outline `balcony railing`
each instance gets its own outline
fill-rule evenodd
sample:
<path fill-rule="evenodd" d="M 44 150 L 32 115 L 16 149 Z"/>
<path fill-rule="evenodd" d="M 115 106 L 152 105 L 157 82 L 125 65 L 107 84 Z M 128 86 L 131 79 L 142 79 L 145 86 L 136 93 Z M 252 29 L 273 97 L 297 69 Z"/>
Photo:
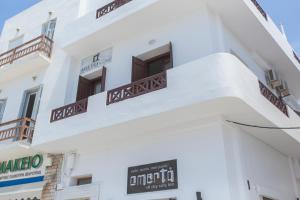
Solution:
<path fill-rule="evenodd" d="M 131 1 L 133 0 L 114 0 L 114 1 L 108 4 L 97 10 L 96 15 L 96 19 L 97 19 L 109 13 L 126 4 Z"/>
<path fill-rule="evenodd" d="M 88 100 L 89 99 L 85 99 L 78 101 L 74 103 L 61 107 L 53 110 L 52 112 L 50 121 L 51 123 L 57 121 L 71 117 L 79 114 L 87 112 Z"/>
<path fill-rule="evenodd" d="M 162 73 L 157 74 L 137 81 L 117 88 L 112 90 L 108 91 L 107 98 L 107 105 L 122 101 L 127 99 L 132 98 L 148 93 L 161 89 L 166 88 L 167 86 L 167 77 L 166 72 L 162 72 Z"/>
<path fill-rule="evenodd" d="M 251 0 L 255 6 L 256 6 L 259 11 L 263 16 L 267 21 L 268 19 L 267 14 L 257 1 L 258 0 Z"/>
<path fill-rule="evenodd" d="M 275 106 L 282 112 L 287 116 L 289 117 L 287 106 L 283 101 L 282 99 L 278 97 L 262 83 L 260 81 L 259 84 L 260 90 L 262 95 L 266 98 Z"/>
<path fill-rule="evenodd" d="M 293 51 L 293 54 L 298 63 L 300 64 L 300 59 L 298 55 Z"/>
<path fill-rule="evenodd" d="M 31 119 L 27 118 L 21 118 L 23 119 L 19 119 L 3 123 L 0 124 L 0 141 L 8 140 L 11 139 L 16 141 L 27 140 L 30 144 L 32 141 L 34 131 L 35 121 Z"/>
<path fill-rule="evenodd" d="M 46 56 L 50 58 L 51 56 L 53 41 L 47 37 L 43 35 L 42 35 L 19 46 L 11 50 L 1 54 L 0 57 L 0 67 L 7 64 L 11 64 L 15 61 L 23 57 L 33 53 L 36 52 L 41 52 L 45 54 Z"/>

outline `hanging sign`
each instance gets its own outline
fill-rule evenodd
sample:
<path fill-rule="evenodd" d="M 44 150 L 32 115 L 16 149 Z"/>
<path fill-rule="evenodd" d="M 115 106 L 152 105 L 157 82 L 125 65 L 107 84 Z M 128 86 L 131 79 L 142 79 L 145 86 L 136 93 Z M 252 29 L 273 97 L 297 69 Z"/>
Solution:
<path fill-rule="evenodd" d="M 167 161 L 149 164 L 138 166 L 128 168 L 128 172 L 127 193 L 130 194 L 148 192 L 159 191 L 163 190 L 178 189 L 177 170 L 177 160 L 171 160 Z"/>
<path fill-rule="evenodd" d="M 112 48 L 110 48 L 102 51 L 86 58 L 82 59 L 81 64 L 80 75 L 82 76 L 98 70 L 102 68 L 105 65 L 111 62 L 112 60 Z"/>
<path fill-rule="evenodd" d="M 36 154 L 36 155 L 19 158 L 0 162 L 0 188 L 3 187 L 13 186 L 18 185 L 30 183 L 40 182 L 44 180 L 45 168 L 43 155 L 39 154 Z"/>

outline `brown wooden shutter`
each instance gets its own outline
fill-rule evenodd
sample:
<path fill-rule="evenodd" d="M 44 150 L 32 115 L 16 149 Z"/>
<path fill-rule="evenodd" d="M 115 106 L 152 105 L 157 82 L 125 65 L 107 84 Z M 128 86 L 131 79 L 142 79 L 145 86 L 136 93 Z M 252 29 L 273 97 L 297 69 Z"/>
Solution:
<path fill-rule="evenodd" d="M 146 78 L 148 73 L 146 63 L 142 60 L 136 57 L 132 57 L 132 82 L 145 78 Z"/>
<path fill-rule="evenodd" d="M 78 87 L 77 92 L 77 96 L 76 100 L 78 101 L 89 97 L 91 93 L 91 86 L 92 88 L 90 80 L 87 79 L 81 76 L 79 76 Z"/>
<path fill-rule="evenodd" d="M 105 90 L 106 76 L 106 67 L 103 67 L 102 71 L 101 80 L 101 92 L 104 92 Z"/>
<path fill-rule="evenodd" d="M 173 68 L 173 51 L 172 44 L 170 41 L 169 46 L 170 60 L 170 68 Z"/>

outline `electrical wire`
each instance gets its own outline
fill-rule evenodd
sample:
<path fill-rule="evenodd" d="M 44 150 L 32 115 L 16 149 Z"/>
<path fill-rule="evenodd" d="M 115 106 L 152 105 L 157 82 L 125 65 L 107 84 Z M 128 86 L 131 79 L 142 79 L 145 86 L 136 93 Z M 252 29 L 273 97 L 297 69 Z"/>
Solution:
<path fill-rule="evenodd" d="M 278 130 L 295 130 L 299 129 L 300 131 L 300 127 L 276 127 L 264 126 L 254 125 L 242 123 L 234 121 L 226 120 L 227 122 L 242 126 L 250 127 L 255 128 L 265 129 Z"/>

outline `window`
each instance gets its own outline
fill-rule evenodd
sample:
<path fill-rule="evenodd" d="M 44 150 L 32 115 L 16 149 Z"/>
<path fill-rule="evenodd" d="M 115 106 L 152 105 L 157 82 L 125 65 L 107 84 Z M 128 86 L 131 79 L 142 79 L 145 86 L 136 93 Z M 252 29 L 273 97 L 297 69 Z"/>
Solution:
<path fill-rule="evenodd" d="M 132 60 L 132 82 L 151 76 L 159 73 L 169 69 L 173 67 L 172 48 L 172 44 L 170 43 L 167 45 L 163 46 L 159 48 L 146 53 L 137 57 L 133 57 Z"/>
<path fill-rule="evenodd" d="M 81 177 L 83 178 L 78 178 L 77 181 L 77 186 L 89 184 L 93 183 L 92 182 L 92 177 Z"/>
<path fill-rule="evenodd" d="M 21 36 L 9 41 L 8 48 L 8 50 L 11 50 L 23 44 L 24 35 Z"/>
<path fill-rule="evenodd" d="M 275 200 L 270 198 L 264 197 L 262 197 L 262 200 Z"/>
<path fill-rule="evenodd" d="M 20 117 L 22 118 L 26 117 L 27 118 L 33 119 L 35 120 L 36 118 L 39 106 L 40 99 L 41 93 L 42 88 L 40 87 L 26 91 L 25 92 L 23 102 L 23 104 L 21 108 L 21 112 Z"/>
<path fill-rule="evenodd" d="M 56 21 L 58 20 L 54 19 L 51 19 L 53 20 L 50 20 L 42 25 L 42 35 L 44 35 L 51 39 L 53 39 L 56 25 Z"/>
<path fill-rule="evenodd" d="M 3 117 L 6 104 L 6 100 L 0 100 L 0 124 L 2 121 Z"/>
<path fill-rule="evenodd" d="M 77 97 L 76 100 L 79 101 L 88 97 L 102 92 L 105 91 L 105 85 L 106 73 L 106 69 L 107 68 L 103 67 L 101 74 L 95 77 L 89 77 L 91 78 L 80 76 L 79 77 L 77 93 Z"/>

